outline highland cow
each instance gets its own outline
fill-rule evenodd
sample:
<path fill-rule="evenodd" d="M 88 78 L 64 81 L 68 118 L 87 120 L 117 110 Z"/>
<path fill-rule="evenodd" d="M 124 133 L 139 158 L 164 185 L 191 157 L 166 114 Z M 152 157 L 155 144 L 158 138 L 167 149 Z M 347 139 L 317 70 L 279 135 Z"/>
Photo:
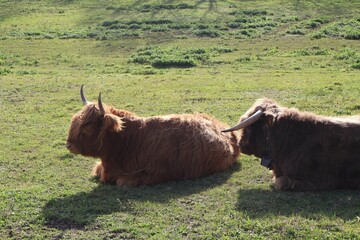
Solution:
<path fill-rule="evenodd" d="M 102 159 L 94 166 L 93 173 L 104 183 L 111 183 L 121 186 L 132 186 L 156 184 L 171 180 L 190 179 L 196 178 L 225 170 L 235 163 L 239 153 L 239 139 L 237 133 L 224 133 L 220 131 L 228 126 L 207 115 L 198 113 L 192 114 L 184 114 L 148 117 L 138 117 L 134 113 L 124 110 L 118 110 L 113 107 L 104 105 L 101 100 L 101 93 L 96 104 L 87 101 L 83 93 L 83 87 L 81 87 L 80 94 L 84 105 L 83 109 L 72 117 L 66 146 L 73 153 Z"/>
<path fill-rule="evenodd" d="M 240 136 L 240 151 L 245 154 L 252 155 L 261 158 L 261 164 L 272 170 L 274 177 L 274 187 L 281 190 L 304 191 L 343 189 L 360 189 L 360 117 L 333 117 L 319 116 L 312 113 L 302 112 L 294 108 L 281 107 L 275 101 L 267 99 L 260 99 L 241 117 L 238 125 L 223 132 L 229 132 L 241 129 Z"/>

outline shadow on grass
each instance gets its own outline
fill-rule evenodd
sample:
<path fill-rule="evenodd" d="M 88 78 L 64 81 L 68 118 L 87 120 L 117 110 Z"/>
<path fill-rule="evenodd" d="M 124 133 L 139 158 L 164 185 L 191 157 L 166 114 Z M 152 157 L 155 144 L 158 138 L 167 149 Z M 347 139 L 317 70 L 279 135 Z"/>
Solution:
<path fill-rule="evenodd" d="M 48 201 L 42 211 L 45 221 L 45 226 L 63 230 L 66 229 L 82 229 L 89 224 L 93 223 L 97 217 L 117 212 L 134 212 L 133 203 L 145 201 L 165 203 L 172 199 L 174 199 L 200 192 L 213 187 L 218 186 L 226 182 L 233 173 L 241 168 L 240 164 L 238 163 L 227 171 L 194 180 L 175 181 L 153 186 L 143 186 L 136 188 L 121 188 L 114 186 L 101 184 L 90 192 L 83 192 L 62 198 L 58 198 Z"/>
<path fill-rule="evenodd" d="M 244 211 L 252 218 L 261 218 L 275 216 L 287 216 L 296 215 L 311 219 L 317 219 L 321 216 L 334 217 L 338 217 L 345 220 L 352 220 L 360 216 L 360 191 L 336 191 L 314 192 L 284 192 L 271 190 L 255 189 L 244 189 L 239 191 L 238 196 L 238 200 L 236 208 L 239 211 Z"/>

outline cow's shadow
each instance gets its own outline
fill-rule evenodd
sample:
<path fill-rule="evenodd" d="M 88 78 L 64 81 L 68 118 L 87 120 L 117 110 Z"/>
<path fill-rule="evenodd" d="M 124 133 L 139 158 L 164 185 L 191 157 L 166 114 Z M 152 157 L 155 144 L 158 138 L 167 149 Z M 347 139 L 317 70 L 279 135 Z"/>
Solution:
<path fill-rule="evenodd" d="M 100 216 L 110 214 L 116 212 L 128 212 L 130 213 L 134 211 L 133 204 L 137 202 L 158 202 L 165 203 L 172 199 L 178 198 L 201 192 L 205 190 L 222 184 L 228 180 L 233 173 L 241 168 L 240 163 L 236 163 L 232 168 L 224 172 L 193 180 L 175 181 L 152 186 L 144 186 L 136 188 L 121 188 L 114 186 L 100 184 L 91 191 L 78 193 L 74 195 L 68 196 L 61 198 L 54 198 L 46 203 L 42 210 L 42 216 L 47 227 L 61 229 L 82 229 L 96 220 Z"/>
<path fill-rule="evenodd" d="M 287 192 L 271 190 L 257 189 L 240 189 L 238 192 L 238 199 L 236 209 L 247 213 L 250 218 L 264 218 L 274 216 L 289 216 L 296 215 L 310 219 L 317 219 L 321 216 L 336 217 L 346 220 L 352 220 L 357 219 L 360 214 L 360 191 L 349 191 L 345 190 L 316 192 Z"/>

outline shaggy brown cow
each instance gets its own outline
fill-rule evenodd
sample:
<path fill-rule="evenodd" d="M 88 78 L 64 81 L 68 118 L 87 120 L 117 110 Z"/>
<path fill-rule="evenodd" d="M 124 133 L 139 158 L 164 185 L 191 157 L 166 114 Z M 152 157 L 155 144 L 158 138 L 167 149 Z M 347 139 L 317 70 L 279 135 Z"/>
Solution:
<path fill-rule="evenodd" d="M 274 188 L 282 190 L 305 191 L 339 189 L 360 189 L 360 117 L 332 117 L 320 116 L 306 112 L 301 112 L 296 109 L 281 107 L 275 101 L 267 99 L 260 99 L 241 117 L 239 125 L 224 131 L 227 132 L 242 129 L 241 133 L 240 148 L 241 152 L 261 158 L 261 164 L 273 170 L 274 178 Z"/>
<path fill-rule="evenodd" d="M 72 117 L 66 147 L 73 153 L 102 159 L 93 169 L 93 174 L 99 178 L 102 183 L 115 183 L 120 186 L 134 186 L 155 184 L 171 180 L 195 178 L 228 169 L 236 160 L 239 155 L 239 141 L 238 134 L 230 133 L 224 133 L 220 131 L 228 126 L 205 114 L 187 114 L 158 116 L 143 118 L 124 110 L 120 110 L 102 104 L 100 94 L 98 100 L 98 104 L 90 103 L 85 98 L 81 87 L 80 94 L 84 105 L 83 109 Z"/>

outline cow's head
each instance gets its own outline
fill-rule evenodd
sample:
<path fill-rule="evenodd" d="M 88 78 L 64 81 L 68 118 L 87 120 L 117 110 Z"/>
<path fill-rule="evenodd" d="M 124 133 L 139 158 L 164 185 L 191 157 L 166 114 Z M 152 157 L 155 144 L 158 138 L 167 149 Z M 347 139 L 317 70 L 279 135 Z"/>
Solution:
<path fill-rule="evenodd" d="M 250 155 L 254 155 L 258 157 L 262 157 L 267 151 L 267 134 L 274 122 L 278 112 L 280 111 L 280 107 L 272 100 L 263 98 L 265 99 L 260 99 L 243 115 L 241 117 L 238 125 L 223 131 L 224 132 L 234 131 L 242 129 L 241 136 L 239 145 L 240 145 L 241 152 Z"/>
<path fill-rule="evenodd" d="M 72 117 L 69 131 L 66 146 L 70 152 L 87 156 L 99 157 L 101 152 L 102 142 L 105 135 L 110 132 L 118 132 L 122 130 L 122 122 L 121 118 L 111 113 L 109 108 L 103 105 L 101 99 L 101 92 L 99 95 L 97 104 L 89 102 L 86 99 L 83 92 L 83 86 L 81 86 L 80 93 L 81 99 L 84 105 L 83 109 Z"/>

